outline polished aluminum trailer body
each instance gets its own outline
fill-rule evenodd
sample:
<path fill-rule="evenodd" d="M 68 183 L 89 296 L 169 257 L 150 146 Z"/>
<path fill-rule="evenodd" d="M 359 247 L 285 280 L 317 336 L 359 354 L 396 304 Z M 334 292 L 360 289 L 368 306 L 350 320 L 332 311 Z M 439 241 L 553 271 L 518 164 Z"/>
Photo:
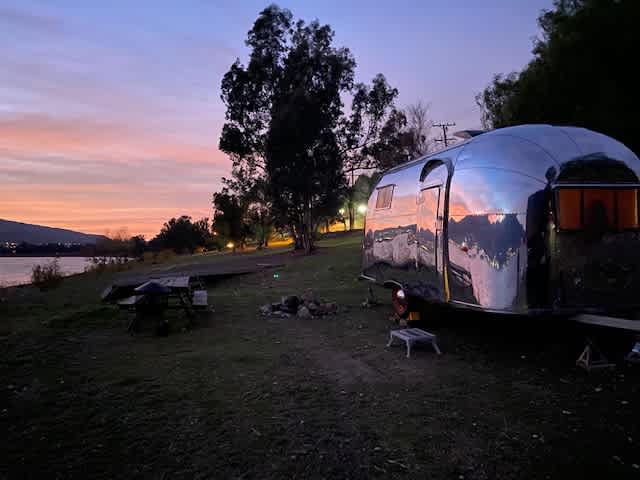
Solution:
<path fill-rule="evenodd" d="M 640 161 L 634 153 L 613 138 L 582 128 L 541 125 L 523 125 L 483 133 L 455 146 L 399 166 L 384 173 L 369 199 L 364 234 L 362 276 L 386 286 L 401 289 L 410 297 L 461 307 L 497 312 L 523 314 L 631 311 L 640 307 L 640 237 L 638 229 L 638 189 L 640 185 Z"/>

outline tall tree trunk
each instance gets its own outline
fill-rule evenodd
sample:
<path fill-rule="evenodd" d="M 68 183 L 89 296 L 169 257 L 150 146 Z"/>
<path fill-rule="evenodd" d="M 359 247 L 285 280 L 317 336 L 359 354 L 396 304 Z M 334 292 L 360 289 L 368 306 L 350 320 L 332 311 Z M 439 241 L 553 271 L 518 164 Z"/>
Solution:
<path fill-rule="evenodd" d="M 348 199 L 348 208 L 349 226 L 349 230 L 353 230 L 354 220 L 354 208 L 352 196 L 351 192 Z"/>
<path fill-rule="evenodd" d="M 314 229 L 312 217 L 312 211 L 308 201 L 307 206 L 304 213 L 303 220 L 303 244 L 306 255 L 310 254 L 313 249 L 313 237 Z"/>
<path fill-rule="evenodd" d="M 294 250 L 301 250 L 304 248 L 302 232 L 302 225 L 298 224 L 297 226 L 290 226 L 290 233 L 293 238 L 294 242 Z"/>

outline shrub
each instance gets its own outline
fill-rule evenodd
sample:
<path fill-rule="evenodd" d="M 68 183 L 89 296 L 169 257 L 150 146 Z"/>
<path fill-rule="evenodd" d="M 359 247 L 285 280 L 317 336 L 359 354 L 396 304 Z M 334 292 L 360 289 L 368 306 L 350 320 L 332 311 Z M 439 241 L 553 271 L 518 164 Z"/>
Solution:
<path fill-rule="evenodd" d="M 120 271 L 130 269 L 130 263 L 128 259 L 124 257 L 97 257 L 97 256 L 90 259 L 91 264 L 85 268 L 85 272 L 91 272 L 99 274 L 107 270 L 112 271 Z"/>
<path fill-rule="evenodd" d="M 49 263 L 42 265 L 35 265 L 32 270 L 31 280 L 33 284 L 43 291 L 57 287 L 63 280 L 63 276 L 57 259 L 55 259 Z"/>
<path fill-rule="evenodd" d="M 175 252 L 173 250 L 169 249 L 165 249 L 158 252 L 158 254 L 157 259 L 158 263 L 163 263 L 167 261 L 175 256 Z"/>
<path fill-rule="evenodd" d="M 165 249 L 158 251 L 150 251 L 144 252 L 142 258 L 142 262 L 146 264 L 158 264 L 163 263 L 172 258 L 176 255 L 174 251 L 170 249 Z"/>

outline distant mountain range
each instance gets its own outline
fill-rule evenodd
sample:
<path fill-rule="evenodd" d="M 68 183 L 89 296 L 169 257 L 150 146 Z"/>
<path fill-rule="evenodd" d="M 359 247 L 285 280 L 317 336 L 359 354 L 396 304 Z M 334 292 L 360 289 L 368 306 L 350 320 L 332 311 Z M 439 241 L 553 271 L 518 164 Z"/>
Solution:
<path fill-rule="evenodd" d="M 24 242 L 32 244 L 63 243 L 94 244 L 99 240 L 107 238 L 101 235 L 88 234 L 65 229 L 55 228 L 12 221 L 0 219 L 0 243 L 11 242 L 19 243 Z"/>

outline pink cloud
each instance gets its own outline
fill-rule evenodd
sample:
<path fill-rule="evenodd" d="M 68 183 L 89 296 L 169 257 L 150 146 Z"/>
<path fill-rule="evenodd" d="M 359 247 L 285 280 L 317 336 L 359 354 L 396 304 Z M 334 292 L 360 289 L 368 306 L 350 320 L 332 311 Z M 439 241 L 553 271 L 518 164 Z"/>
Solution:
<path fill-rule="evenodd" d="M 213 191 L 219 188 L 221 176 L 228 174 L 229 164 L 225 156 L 212 145 L 201 145 L 112 123 L 100 123 L 74 119 L 60 119 L 42 115 L 4 115 L 0 120 L 0 180 L 3 185 L 0 195 L 0 217 L 98 233 L 127 227 L 132 234 L 140 232 L 150 239 L 170 217 L 185 214 L 199 218 L 211 215 L 210 199 Z"/>
<path fill-rule="evenodd" d="M 190 143 L 158 133 L 148 132 L 143 129 L 113 123 L 89 121 L 83 118 L 56 118 L 40 114 L 0 115 L 0 147 L 25 155 L 57 155 L 62 156 L 104 159 L 116 162 L 140 161 L 151 158 L 162 158 L 185 164 L 216 163 L 220 166 L 225 166 L 229 163 L 225 155 L 216 149 L 213 135 L 211 145 Z"/>
<path fill-rule="evenodd" d="M 231 163 L 216 147 L 223 116 L 217 90 L 221 76 L 238 54 L 213 35 L 187 30 L 170 38 L 139 35 L 137 30 L 118 29 L 126 38 L 94 28 L 75 15 L 66 15 L 55 6 L 41 5 L 35 14 L 26 8 L 0 7 L 0 30 L 11 32 L 16 40 L 0 45 L 0 62 L 3 66 L 0 100 L 0 217 L 99 233 L 127 226 L 130 232 L 153 236 L 168 218 L 185 214 L 196 217 L 211 216 L 211 194 L 221 186 L 221 177 L 229 173 Z"/>

